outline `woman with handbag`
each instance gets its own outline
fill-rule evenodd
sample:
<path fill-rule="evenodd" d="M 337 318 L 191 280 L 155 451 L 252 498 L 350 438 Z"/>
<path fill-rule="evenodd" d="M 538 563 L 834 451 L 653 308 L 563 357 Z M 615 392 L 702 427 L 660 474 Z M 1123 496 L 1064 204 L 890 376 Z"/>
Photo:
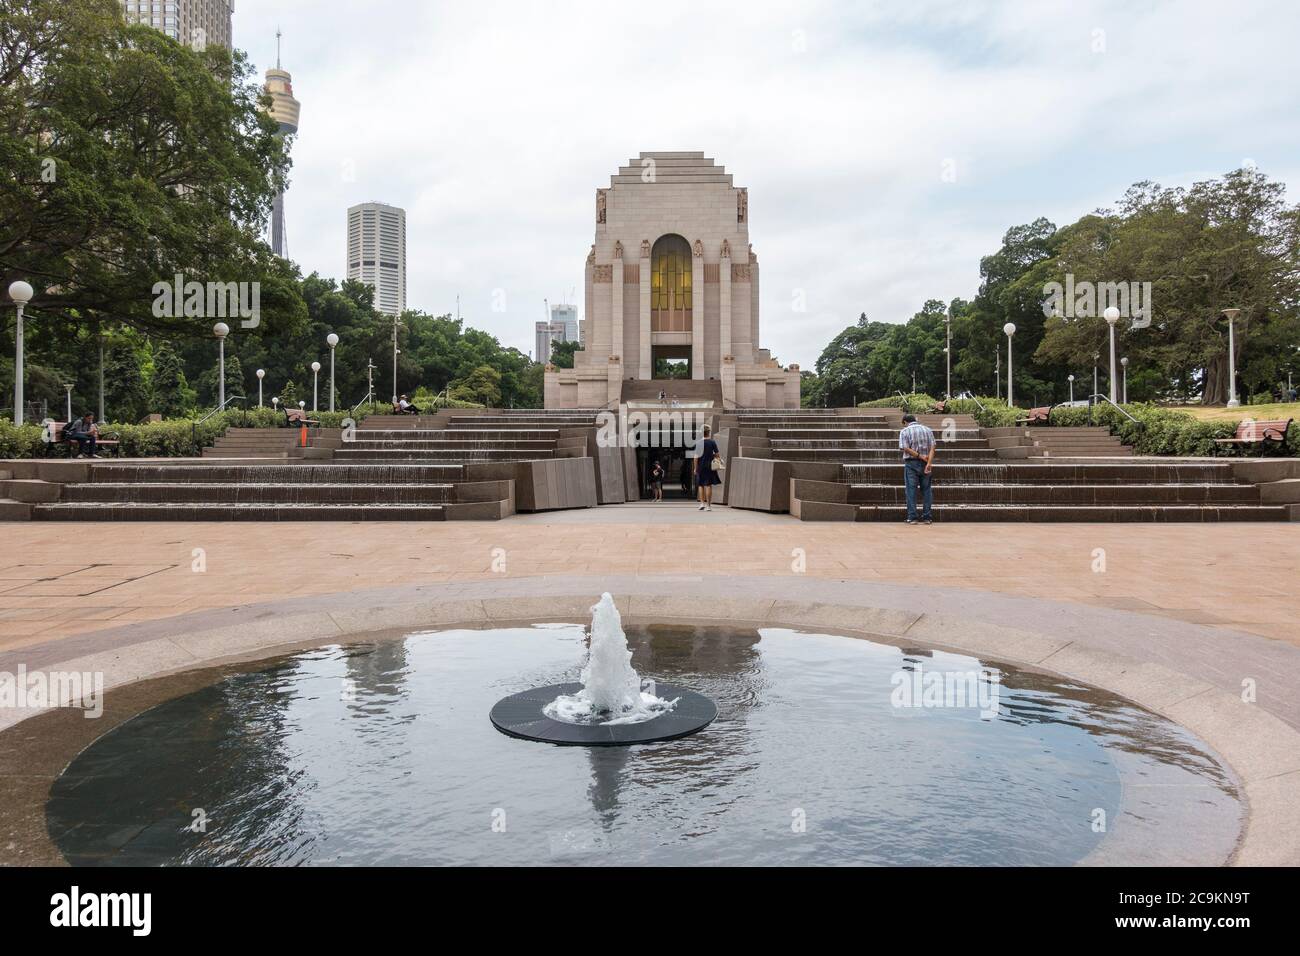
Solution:
<path fill-rule="evenodd" d="M 711 429 L 706 425 L 703 430 L 703 439 L 700 453 L 696 461 L 696 479 L 699 497 L 699 510 L 711 510 L 712 491 L 714 485 L 721 484 L 722 478 L 721 472 L 725 466 L 721 458 L 719 447 L 711 437 Z"/>

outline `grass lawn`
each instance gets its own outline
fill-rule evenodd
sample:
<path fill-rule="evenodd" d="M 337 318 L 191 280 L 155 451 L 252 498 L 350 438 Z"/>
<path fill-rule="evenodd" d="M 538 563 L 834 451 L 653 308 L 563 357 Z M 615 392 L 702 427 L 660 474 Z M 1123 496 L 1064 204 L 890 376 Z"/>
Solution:
<path fill-rule="evenodd" d="M 1201 420 L 1216 421 L 1236 421 L 1246 418 L 1252 418 L 1258 420 L 1272 420 L 1290 418 L 1300 419 L 1300 402 L 1293 403 L 1277 403 L 1243 406 L 1230 409 L 1225 407 L 1192 405 L 1188 406 L 1166 406 L 1174 410 L 1186 412 Z"/>

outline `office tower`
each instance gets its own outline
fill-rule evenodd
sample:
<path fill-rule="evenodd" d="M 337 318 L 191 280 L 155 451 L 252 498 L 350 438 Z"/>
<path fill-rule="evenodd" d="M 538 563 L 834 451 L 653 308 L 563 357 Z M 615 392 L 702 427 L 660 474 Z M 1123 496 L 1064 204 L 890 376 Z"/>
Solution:
<path fill-rule="evenodd" d="M 192 48 L 201 49 L 210 44 L 232 48 L 232 26 L 233 0 L 120 0 L 127 22 L 149 25 Z"/>
<path fill-rule="evenodd" d="M 579 327 L 576 306 L 565 304 L 550 306 L 550 321 L 535 322 L 535 359 L 544 364 L 550 361 L 553 342 L 579 342 Z"/>
<path fill-rule="evenodd" d="M 377 310 L 390 315 L 399 315 L 406 307 L 406 218 L 404 209 L 377 202 L 367 202 L 350 207 L 347 212 L 347 277 L 370 284 L 375 290 L 374 303 Z"/>
<path fill-rule="evenodd" d="M 281 69 L 280 58 L 280 32 L 277 28 L 277 68 L 267 70 L 264 88 L 272 99 L 269 114 L 278 124 L 281 137 L 296 134 L 299 127 L 300 103 L 293 95 L 290 73 Z M 272 252 L 282 257 L 288 254 L 284 220 L 284 194 L 282 190 L 276 196 L 273 202 L 271 226 L 272 242 Z"/>

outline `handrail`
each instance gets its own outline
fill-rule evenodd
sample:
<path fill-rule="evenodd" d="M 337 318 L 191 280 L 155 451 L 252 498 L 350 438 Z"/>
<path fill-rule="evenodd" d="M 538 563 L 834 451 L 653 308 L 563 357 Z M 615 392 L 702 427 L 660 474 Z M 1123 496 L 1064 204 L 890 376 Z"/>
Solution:
<path fill-rule="evenodd" d="M 236 401 L 243 401 L 243 419 L 245 426 L 247 423 L 247 397 L 240 395 L 234 395 L 229 397 L 223 402 L 199 420 L 192 422 L 192 442 L 197 441 L 197 426 L 205 422 L 220 412 L 224 410 L 227 406 Z"/>
<path fill-rule="evenodd" d="M 1101 399 L 1114 407 L 1134 424 L 1139 427 L 1144 427 L 1144 423 L 1138 420 L 1119 405 L 1111 400 L 1108 396 L 1097 393 L 1089 396 L 1089 422 L 1092 423 L 1092 409 L 1096 399 Z"/>

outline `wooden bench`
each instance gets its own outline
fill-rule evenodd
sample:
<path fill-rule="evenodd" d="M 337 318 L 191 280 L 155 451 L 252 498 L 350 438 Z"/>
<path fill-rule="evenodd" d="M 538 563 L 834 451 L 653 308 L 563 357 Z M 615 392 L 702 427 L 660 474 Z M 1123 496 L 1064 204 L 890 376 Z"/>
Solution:
<path fill-rule="evenodd" d="M 48 429 L 45 449 L 47 456 L 58 446 L 66 445 L 70 458 L 79 452 L 79 445 L 70 437 L 65 437 L 64 430 L 68 422 L 47 422 Z M 119 441 L 115 439 L 107 439 L 102 436 L 95 441 L 97 450 L 117 451 L 119 447 Z"/>
<path fill-rule="evenodd" d="M 1038 424 L 1049 424 L 1050 420 L 1050 416 L 1051 406 L 1045 406 L 1030 409 L 1028 416 L 1025 418 L 1016 420 L 1016 425 L 1021 425 L 1032 426 Z"/>
<path fill-rule="evenodd" d="M 317 426 L 321 423 L 317 420 L 308 418 L 305 410 L 286 407 L 283 409 L 286 416 L 286 425 L 291 427 L 296 426 Z"/>
<path fill-rule="evenodd" d="M 1270 443 L 1280 447 L 1285 443 L 1287 432 L 1294 419 L 1283 419 L 1264 421 L 1246 419 L 1239 423 L 1233 437 L 1214 440 L 1216 446 L 1235 446 L 1248 447 L 1254 445 L 1261 445 L 1261 452 Z"/>

